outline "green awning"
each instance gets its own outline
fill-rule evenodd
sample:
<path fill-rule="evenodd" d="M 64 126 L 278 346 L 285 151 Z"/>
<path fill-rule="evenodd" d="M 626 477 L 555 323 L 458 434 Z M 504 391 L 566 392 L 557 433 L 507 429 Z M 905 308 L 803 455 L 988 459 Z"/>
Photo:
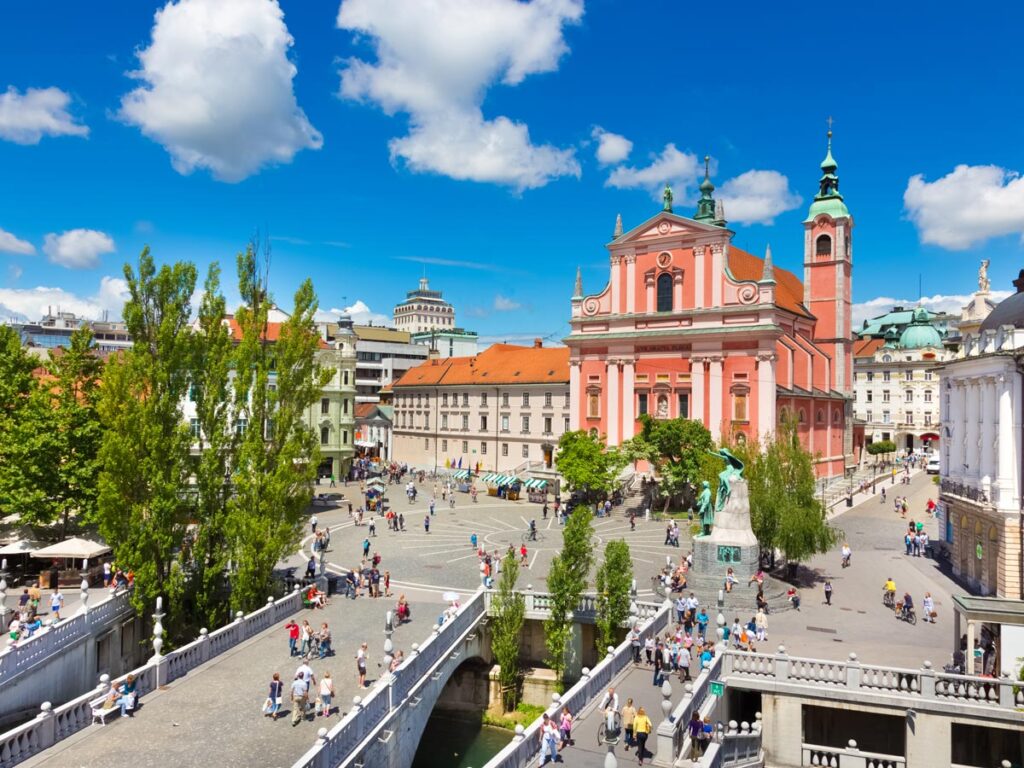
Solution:
<path fill-rule="evenodd" d="M 497 476 L 496 473 L 488 473 L 481 478 L 481 481 L 485 483 L 492 483 Z"/>
<path fill-rule="evenodd" d="M 465 479 L 469 477 L 469 469 L 459 469 L 455 470 L 451 473 L 451 477 L 456 480 L 461 479 Z"/>
<path fill-rule="evenodd" d="M 529 490 L 542 490 L 546 488 L 547 484 L 547 480 L 530 478 L 523 482 L 523 486 Z"/>

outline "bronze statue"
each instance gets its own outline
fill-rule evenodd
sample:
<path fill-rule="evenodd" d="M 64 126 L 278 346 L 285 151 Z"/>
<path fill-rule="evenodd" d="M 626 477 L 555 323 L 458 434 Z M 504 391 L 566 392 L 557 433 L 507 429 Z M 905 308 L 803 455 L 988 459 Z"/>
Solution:
<path fill-rule="evenodd" d="M 710 451 L 711 454 L 717 456 L 726 462 L 726 466 L 719 475 L 719 485 L 716 503 L 716 511 L 721 512 L 725 505 L 731 492 L 731 482 L 738 479 L 742 479 L 744 464 L 726 448 L 722 447 L 717 451 Z"/>
<path fill-rule="evenodd" d="M 711 499 L 710 483 L 705 480 L 702 485 L 704 485 L 696 503 L 698 514 L 700 517 L 703 528 L 703 535 L 710 535 L 714 521 L 715 511 Z"/>

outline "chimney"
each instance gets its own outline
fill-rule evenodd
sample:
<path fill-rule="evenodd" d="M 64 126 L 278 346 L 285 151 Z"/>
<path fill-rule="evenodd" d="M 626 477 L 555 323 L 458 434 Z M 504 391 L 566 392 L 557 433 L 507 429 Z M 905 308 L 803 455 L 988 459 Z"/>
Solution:
<path fill-rule="evenodd" d="M 431 347 L 428 352 L 428 359 L 431 360 L 431 365 L 437 365 L 440 356 L 439 352 L 435 347 Z"/>
<path fill-rule="evenodd" d="M 542 348 L 543 344 L 542 339 L 539 338 L 535 338 L 533 344 L 534 348 Z"/>

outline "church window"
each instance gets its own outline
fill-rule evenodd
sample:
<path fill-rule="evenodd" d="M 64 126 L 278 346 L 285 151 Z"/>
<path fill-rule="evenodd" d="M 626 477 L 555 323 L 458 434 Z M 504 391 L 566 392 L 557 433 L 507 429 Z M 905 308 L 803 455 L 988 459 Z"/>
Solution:
<path fill-rule="evenodd" d="M 824 412 L 822 409 L 818 409 L 816 417 L 816 421 L 819 425 L 824 423 Z"/>
<path fill-rule="evenodd" d="M 735 440 L 738 445 L 744 445 L 746 442 L 746 436 L 744 432 L 740 431 L 735 434 Z"/>
<path fill-rule="evenodd" d="M 798 424 L 802 424 L 806 423 L 806 412 L 802 407 L 798 412 Z"/>
<path fill-rule="evenodd" d="M 833 411 L 832 420 L 833 424 L 838 426 L 840 422 L 840 411 L 837 409 Z"/>
<path fill-rule="evenodd" d="M 588 394 L 588 418 L 600 418 L 600 404 L 599 395 L 595 393 Z"/>
<path fill-rule="evenodd" d="M 778 419 L 780 423 L 784 423 L 787 421 L 789 413 L 787 408 L 784 405 L 779 411 L 778 415 Z"/>
<path fill-rule="evenodd" d="M 816 256 L 819 258 L 825 258 L 831 256 L 832 250 L 832 239 L 827 235 L 820 235 L 816 241 Z"/>
<path fill-rule="evenodd" d="M 677 416 L 680 418 L 689 418 L 689 393 L 680 393 L 678 396 L 678 411 Z"/>
<path fill-rule="evenodd" d="M 733 420 L 743 422 L 747 421 L 748 417 L 747 412 L 747 393 L 736 393 L 733 397 Z"/>
<path fill-rule="evenodd" d="M 648 413 L 648 395 L 645 393 L 641 393 L 637 395 L 638 399 L 638 415 L 644 415 Z"/>
<path fill-rule="evenodd" d="M 666 272 L 661 274 L 657 279 L 656 290 L 657 312 L 667 312 L 672 311 L 673 305 L 672 296 L 673 292 L 672 275 Z"/>

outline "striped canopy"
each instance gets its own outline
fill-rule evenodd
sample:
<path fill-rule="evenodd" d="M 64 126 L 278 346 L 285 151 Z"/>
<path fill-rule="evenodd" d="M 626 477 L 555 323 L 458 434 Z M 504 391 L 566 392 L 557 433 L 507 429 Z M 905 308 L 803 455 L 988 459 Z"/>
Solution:
<path fill-rule="evenodd" d="M 492 485 L 499 486 L 510 485 L 519 482 L 518 477 L 495 473 L 489 473 L 481 478 L 482 482 Z"/>
<path fill-rule="evenodd" d="M 456 480 L 461 479 L 467 479 L 469 476 L 469 469 L 460 469 L 452 472 L 451 477 Z"/>
<path fill-rule="evenodd" d="M 530 478 L 524 481 L 523 486 L 529 490 L 541 490 L 546 489 L 547 484 L 547 480 Z"/>

